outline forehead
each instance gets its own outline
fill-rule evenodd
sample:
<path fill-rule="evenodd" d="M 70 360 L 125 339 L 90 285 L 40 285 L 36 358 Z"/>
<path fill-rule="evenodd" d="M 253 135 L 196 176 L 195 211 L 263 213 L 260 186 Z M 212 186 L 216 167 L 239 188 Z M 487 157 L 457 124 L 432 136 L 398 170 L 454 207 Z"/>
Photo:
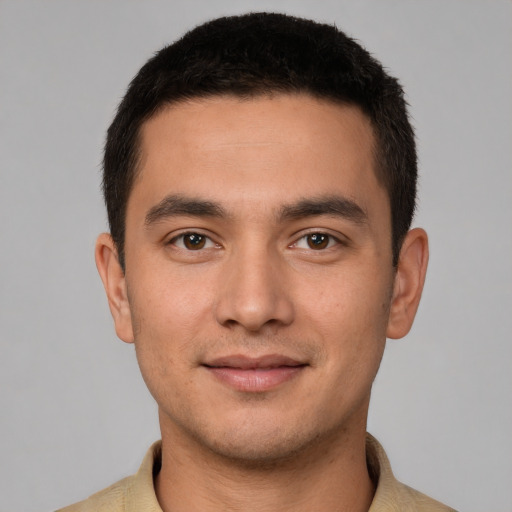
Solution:
<path fill-rule="evenodd" d="M 246 205 L 250 203 L 259 208 L 297 199 L 306 195 L 321 195 L 339 193 L 371 206 L 374 194 L 386 195 L 376 179 L 374 153 L 375 138 L 370 121 L 358 107 L 317 99 L 307 95 L 294 95 L 284 94 L 270 97 L 263 96 L 247 99 L 229 96 L 221 96 L 184 102 L 166 107 L 146 122 L 141 127 L 139 172 L 129 202 L 142 200 L 155 203 L 170 193 L 197 196 Z"/>

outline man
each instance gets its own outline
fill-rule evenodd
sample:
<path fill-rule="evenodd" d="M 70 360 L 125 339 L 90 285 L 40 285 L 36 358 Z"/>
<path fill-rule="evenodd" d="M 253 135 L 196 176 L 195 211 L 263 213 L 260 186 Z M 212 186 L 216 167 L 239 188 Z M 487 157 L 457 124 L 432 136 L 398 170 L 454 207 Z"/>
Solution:
<path fill-rule="evenodd" d="M 158 404 L 162 441 L 152 446 L 138 472 L 65 511 L 320 511 L 451 510 L 395 480 L 381 445 L 365 431 L 371 389 L 387 338 L 401 338 L 409 332 L 419 303 L 428 261 L 427 235 L 422 229 L 409 230 L 415 206 L 416 174 L 415 144 L 401 88 L 364 49 L 333 27 L 274 13 L 217 19 L 195 29 L 148 61 L 132 82 L 108 132 L 104 163 L 104 188 L 111 233 L 99 235 L 95 259 L 105 287 L 118 336 L 135 347 L 143 378 Z"/>

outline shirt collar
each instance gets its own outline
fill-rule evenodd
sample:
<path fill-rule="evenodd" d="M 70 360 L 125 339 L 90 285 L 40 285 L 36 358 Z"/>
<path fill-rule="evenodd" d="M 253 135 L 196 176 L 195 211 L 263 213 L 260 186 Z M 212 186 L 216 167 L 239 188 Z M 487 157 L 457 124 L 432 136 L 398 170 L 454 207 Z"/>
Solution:
<path fill-rule="evenodd" d="M 372 503 L 368 512 L 383 512 L 393 509 L 391 504 L 400 502 L 401 485 L 395 478 L 392 472 L 389 461 L 380 443 L 371 435 L 367 433 L 366 442 L 366 456 L 368 469 L 376 488 L 375 494 Z M 154 477 L 159 471 L 161 464 L 161 440 L 153 444 L 147 452 L 131 486 L 127 489 L 126 502 L 126 512 L 139 512 L 143 510 L 147 512 L 162 512 L 157 499 L 154 487 Z"/>

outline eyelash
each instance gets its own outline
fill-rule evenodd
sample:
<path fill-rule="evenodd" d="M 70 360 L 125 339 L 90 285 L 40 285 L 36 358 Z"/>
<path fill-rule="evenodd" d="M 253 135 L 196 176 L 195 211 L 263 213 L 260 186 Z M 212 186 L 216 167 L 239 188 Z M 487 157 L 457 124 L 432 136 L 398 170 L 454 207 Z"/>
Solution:
<path fill-rule="evenodd" d="M 295 242 L 290 247 L 296 247 L 300 249 L 312 250 L 313 251 L 318 252 L 332 248 L 333 246 L 342 244 L 342 242 L 336 237 L 328 233 L 321 231 L 316 231 L 305 234 L 301 237 Z M 309 247 L 299 247 L 299 243 L 304 240 Z M 316 244 L 316 237 L 319 237 L 318 242 L 319 242 L 316 247 L 311 247 L 310 241 L 314 244 Z M 325 240 L 327 243 L 325 247 L 321 246 Z"/>
<path fill-rule="evenodd" d="M 181 249 L 193 252 L 214 247 L 220 246 L 214 242 L 210 237 L 202 233 L 194 231 L 190 231 L 188 232 L 182 233 L 172 238 L 168 243 L 169 245 L 173 245 Z M 189 237 L 188 240 L 194 245 L 194 237 L 198 238 L 197 243 L 198 241 L 196 248 L 187 247 L 187 238 L 185 237 Z M 181 239 L 181 246 L 177 243 Z M 200 245 L 202 241 L 204 245 Z M 210 245 L 206 248 L 205 245 Z"/>
<path fill-rule="evenodd" d="M 342 243 L 338 238 L 328 233 L 320 231 L 316 231 L 305 234 L 292 243 L 289 247 L 295 247 L 299 249 L 311 250 L 316 252 L 320 252 L 331 248 Z M 208 236 L 202 233 L 193 231 L 189 231 L 178 235 L 169 240 L 168 244 L 173 245 L 181 249 L 188 251 L 193 252 L 220 246 L 216 243 Z M 300 247 L 301 241 L 305 241 L 308 247 Z M 190 244 L 187 246 L 187 239 Z M 326 242 L 325 246 L 322 245 Z M 317 246 L 312 246 L 312 244 Z"/>

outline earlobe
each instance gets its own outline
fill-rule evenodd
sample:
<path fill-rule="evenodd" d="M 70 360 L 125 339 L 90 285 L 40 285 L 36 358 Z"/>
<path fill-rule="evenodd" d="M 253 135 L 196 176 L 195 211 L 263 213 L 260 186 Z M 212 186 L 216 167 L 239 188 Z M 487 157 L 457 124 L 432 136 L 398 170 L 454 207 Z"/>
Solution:
<path fill-rule="evenodd" d="M 119 262 L 117 251 L 116 247 L 110 234 L 106 233 L 102 233 L 96 241 L 95 254 L 96 265 L 104 286 L 108 301 L 110 310 L 113 318 L 117 335 L 122 340 L 131 344 L 134 340 L 130 309 L 127 294 L 125 274 Z"/>
<path fill-rule="evenodd" d="M 420 300 L 423 288 L 428 262 L 428 238 L 424 229 L 416 228 L 408 232 L 402 245 L 397 270 L 395 276 L 393 293 L 387 330 L 387 337 L 396 339 L 401 338 L 407 334 L 412 326 Z"/>

